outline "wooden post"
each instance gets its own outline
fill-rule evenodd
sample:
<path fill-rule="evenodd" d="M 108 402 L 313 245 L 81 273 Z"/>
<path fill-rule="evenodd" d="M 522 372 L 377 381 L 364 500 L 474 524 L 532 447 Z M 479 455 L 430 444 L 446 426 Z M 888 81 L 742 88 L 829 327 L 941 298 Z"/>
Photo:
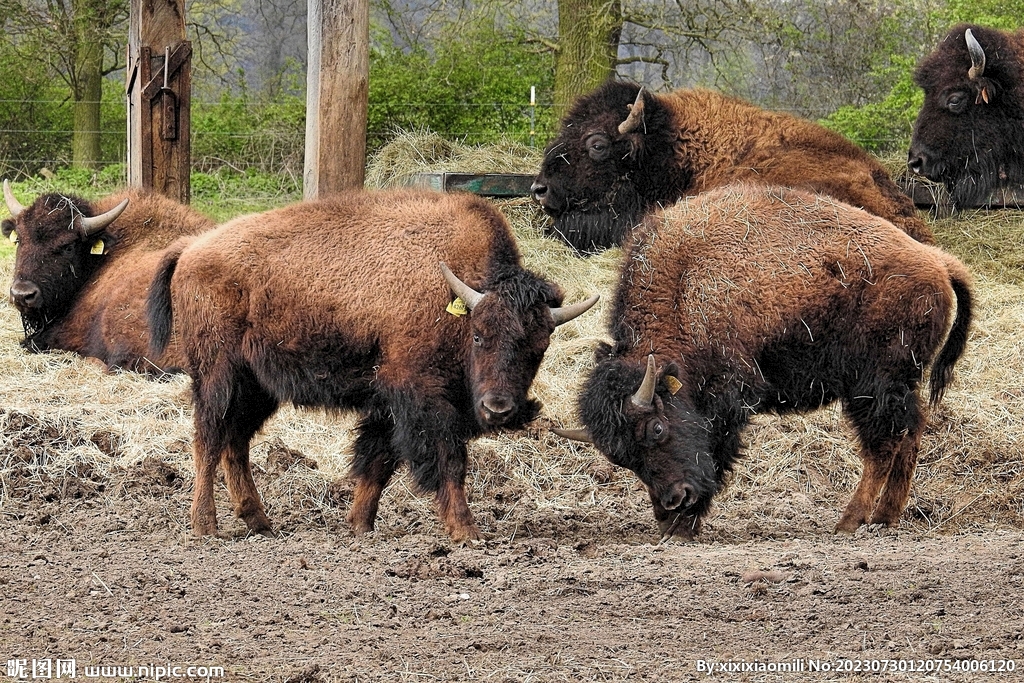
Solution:
<path fill-rule="evenodd" d="M 191 44 L 185 40 L 185 17 L 184 0 L 130 0 L 130 28 L 127 63 L 128 147 L 128 180 L 130 186 L 151 189 L 183 203 L 189 203 L 191 161 L 190 152 Z"/>
<path fill-rule="evenodd" d="M 312 199 L 345 189 L 362 187 L 365 175 L 366 136 L 369 66 L 369 0 L 307 0 L 308 54 L 307 81 L 307 107 L 304 179 L 304 198 Z"/>

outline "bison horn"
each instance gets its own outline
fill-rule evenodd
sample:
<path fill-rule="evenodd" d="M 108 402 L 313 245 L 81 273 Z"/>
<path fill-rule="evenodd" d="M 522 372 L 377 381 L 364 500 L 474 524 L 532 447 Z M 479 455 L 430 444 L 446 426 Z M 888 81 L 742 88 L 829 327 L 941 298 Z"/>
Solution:
<path fill-rule="evenodd" d="M 592 437 L 587 429 L 564 429 L 552 427 L 549 429 L 558 436 L 572 440 L 589 443 L 593 443 Z"/>
<path fill-rule="evenodd" d="M 14 195 L 9 182 L 6 178 L 3 182 L 3 191 L 6 204 L 12 218 L 17 218 L 25 209 L 14 196 Z"/>
<path fill-rule="evenodd" d="M 643 92 L 643 88 L 641 87 L 634 103 L 630 107 L 630 112 L 626 119 L 618 126 L 618 130 L 619 134 L 624 135 L 633 131 L 642 123 L 644 109 Z"/>
<path fill-rule="evenodd" d="M 563 324 L 579 316 L 588 310 L 596 304 L 601 296 L 595 295 L 586 300 L 569 306 L 552 308 L 550 310 L 556 326 Z"/>
<path fill-rule="evenodd" d="M 655 392 L 657 377 L 655 360 L 652 353 L 648 357 L 646 373 L 641 385 L 637 391 L 632 397 L 632 403 L 637 406 L 642 408 L 646 408 L 652 405 Z"/>
<path fill-rule="evenodd" d="M 470 287 L 453 274 L 446 264 L 441 261 L 440 266 L 445 279 L 448 283 L 453 293 L 463 301 L 468 309 L 471 310 L 477 305 L 484 295 Z"/>
<path fill-rule="evenodd" d="M 125 210 L 130 200 L 126 198 L 115 207 L 98 216 L 90 217 L 82 217 L 80 222 L 82 231 L 84 237 L 89 237 L 99 232 L 108 226 Z"/>
<path fill-rule="evenodd" d="M 983 48 L 973 35 L 971 30 L 967 29 L 965 33 L 965 38 L 972 62 L 972 66 L 969 70 L 968 75 L 971 80 L 975 80 L 983 75 L 986 64 L 986 57 Z"/>

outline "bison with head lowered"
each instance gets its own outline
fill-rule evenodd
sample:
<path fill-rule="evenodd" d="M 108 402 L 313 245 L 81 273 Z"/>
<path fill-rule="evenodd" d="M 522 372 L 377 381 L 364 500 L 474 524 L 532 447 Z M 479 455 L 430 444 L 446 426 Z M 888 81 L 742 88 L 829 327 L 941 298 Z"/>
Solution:
<path fill-rule="evenodd" d="M 893 182 L 883 167 L 864 151 L 838 134 L 812 122 L 787 114 L 766 111 L 743 101 L 705 90 L 680 90 L 666 94 L 649 94 L 633 83 L 610 81 L 592 93 L 577 100 L 563 120 L 558 136 L 549 145 L 532 189 L 533 196 L 553 219 L 553 233 L 583 253 L 619 244 L 647 211 L 674 203 L 683 197 L 735 182 L 753 182 L 798 188 L 824 194 L 889 220 L 922 243 L 934 242 L 928 225 L 917 215 L 914 204 Z"/>
<path fill-rule="evenodd" d="M 235 511 L 254 532 L 271 530 L 249 466 L 249 441 L 281 403 L 360 412 L 352 470 L 357 485 L 348 518 L 357 533 L 373 529 L 381 494 L 399 465 L 406 463 L 418 488 L 435 494 L 438 513 L 454 541 L 471 541 L 481 537 L 464 494 L 468 440 L 485 432 L 518 428 L 535 417 L 540 405 L 526 396 L 556 326 L 582 313 L 598 299 L 563 308 L 560 288 L 521 267 L 519 251 L 507 222 L 492 204 L 475 196 L 406 191 L 348 193 L 236 219 L 197 239 L 180 253 L 168 253 L 150 293 L 149 314 L 158 350 L 172 325 L 179 331 L 193 385 L 196 481 L 191 515 L 194 532 L 205 535 L 217 531 L 213 489 L 216 466 L 222 462 Z"/>
<path fill-rule="evenodd" d="M 908 159 L 909 169 L 946 186 L 954 208 L 982 204 L 996 189 L 1007 188 L 1024 191 L 1024 28 L 1014 33 L 965 24 L 953 28 L 934 51 L 923 60 L 915 71 L 914 80 L 924 91 L 925 100 L 915 123 Z"/>
<path fill-rule="evenodd" d="M 562 434 L 591 440 L 613 463 L 634 471 L 647 486 L 662 532 L 692 538 L 741 452 L 741 434 L 754 414 L 806 412 L 839 401 L 860 440 L 862 477 L 836 528 L 850 533 L 866 522 L 896 525 L 906 502 L 926 419 L 918 391 L 924 372 L 931 365 L 931 402 L 939 401 L 964 348 L 971 317 L 970 279 L 962 264 L 939 249 L 916 242 L 885 221 L 828 198 L 793 190 L 755 186 L 732 186 L 701 194 L 647 217 L 628 248 L 613 305 L 611 333 L 615 346 L 602 344 L 577 406 L 586 430 Z"/>
<path fill-rule="evenodd" d="M 149 354 L 149 332 L 144 311 L 147 290 L 166 247 L 183 236 L 194 235 L 215 226 L 210 219 L 161 195 L 130 190 L 93 202 L 56 193 L 44 194 L 26 207 L 16 200 L 8 182 L 4 181 L 5 201 L 13 218 L 2 221 L 3 234 L 17 245 L 10 299 L 21 316 L 25 334 L 23 346 L 32 351 L 64 350 L 99 359 L 106 367 L 158 374 L 181 366 L 176 343 L 157 356 Z"/>

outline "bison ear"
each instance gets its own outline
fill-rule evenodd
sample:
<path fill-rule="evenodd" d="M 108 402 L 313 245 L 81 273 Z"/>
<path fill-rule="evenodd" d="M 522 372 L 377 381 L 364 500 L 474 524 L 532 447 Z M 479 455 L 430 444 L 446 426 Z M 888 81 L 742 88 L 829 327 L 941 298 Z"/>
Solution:
<path fill-rule="evenodd" d="M 978 78 L 976 83 L 977 89 L 977 93 L 975 103 L 979 105 L 984 104 L 989 104 L 995 100 L 999 92 L 998 87 L 992 79 L 986 77 Z"/>
<path fill-rule="evenodd" d="M 0 228 L 4 237 L 10 239 L 15 229 L 15 224 L 12 220 L 8 219 L 4 219 L 0 224 Z"/>
<path fill-rule="evenodd" d="M 680 371 L 676 363 L 672 362 L 665 367 L 662 374 L 662 382 L 673 396 L 683 387 L 679 377 Z"/>

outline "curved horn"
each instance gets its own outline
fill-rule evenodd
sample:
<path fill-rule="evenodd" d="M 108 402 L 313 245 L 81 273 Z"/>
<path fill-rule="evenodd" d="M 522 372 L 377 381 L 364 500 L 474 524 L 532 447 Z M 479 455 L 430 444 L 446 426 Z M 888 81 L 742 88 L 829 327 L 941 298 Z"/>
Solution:
<path fill-rule="evenodd" d="M 967 29 L 965 33 L 965 38 L 972 62 L 972 66 L 969 70 L 968 75 L 971 80 L 975 80 L 979 77 L 983 75 L 985 69 L 986 61 L 985 53 L 979 42 L 974 37 L 971 29 Z"/>
<path fill-rule="evenodd" d="M 550 431 L 561 437 L 580 442 L 593 443 L 593 440 L 588 430 L 584 428 L 576 429 L 566 429 L 551 427 Z"/>
<path fill-rule="evenodd" d="M 645 408 L 651 406 L 654 398 L 657 378 L 656 365 L 653 354 L 649 354 L 648 359 L 646 373 L 641 385 L 635 394 L 631 398 L 633 404 L 639 407 Z"/>
<path fill-rule="evenodd" d="M 17 218 L 26 208 L 15 198 L 9 182 L 6 178 L 3 182 L 3 192 L 5 201 L 12 218 Z"/>
<path fill-rule="evenodd" d="M 630 111 L 627 117 L 618 127 L 618 132 L 623 135 L 631 132 L 637 128 L 642 121 L 644 109 L 643 92 L 643 87 L 641 87 L 634 103 L 630 107 Z"/>
<path fill-rule="evenodd" d="M 465 303 L 467 308 L 471 310 L 477 305 L 484 295 L 470 287 L 463 282 L 456 276 L 452 272 L 443 261 L 440 266 L 445 279 L 448 283 L 452 291 Z"/>
<path fill-rule="evenodd" d="M 595 294 L 587 300 L 573 304 L 569 306 L 559 307 L 549 309 L 554 320 L 556 327 L 575 318 L 587 311 L 596 304 L 601 296 Z"/>
<path fill-rule="evenodd" d="M 92 217 L 82 217 L 80 222 L 82 231 L 84 237 L 88 237 L 101 231 L 113 222 L 128 206 L 129 200 L 126 198 L 115 207 L 100 215 Z"/>

